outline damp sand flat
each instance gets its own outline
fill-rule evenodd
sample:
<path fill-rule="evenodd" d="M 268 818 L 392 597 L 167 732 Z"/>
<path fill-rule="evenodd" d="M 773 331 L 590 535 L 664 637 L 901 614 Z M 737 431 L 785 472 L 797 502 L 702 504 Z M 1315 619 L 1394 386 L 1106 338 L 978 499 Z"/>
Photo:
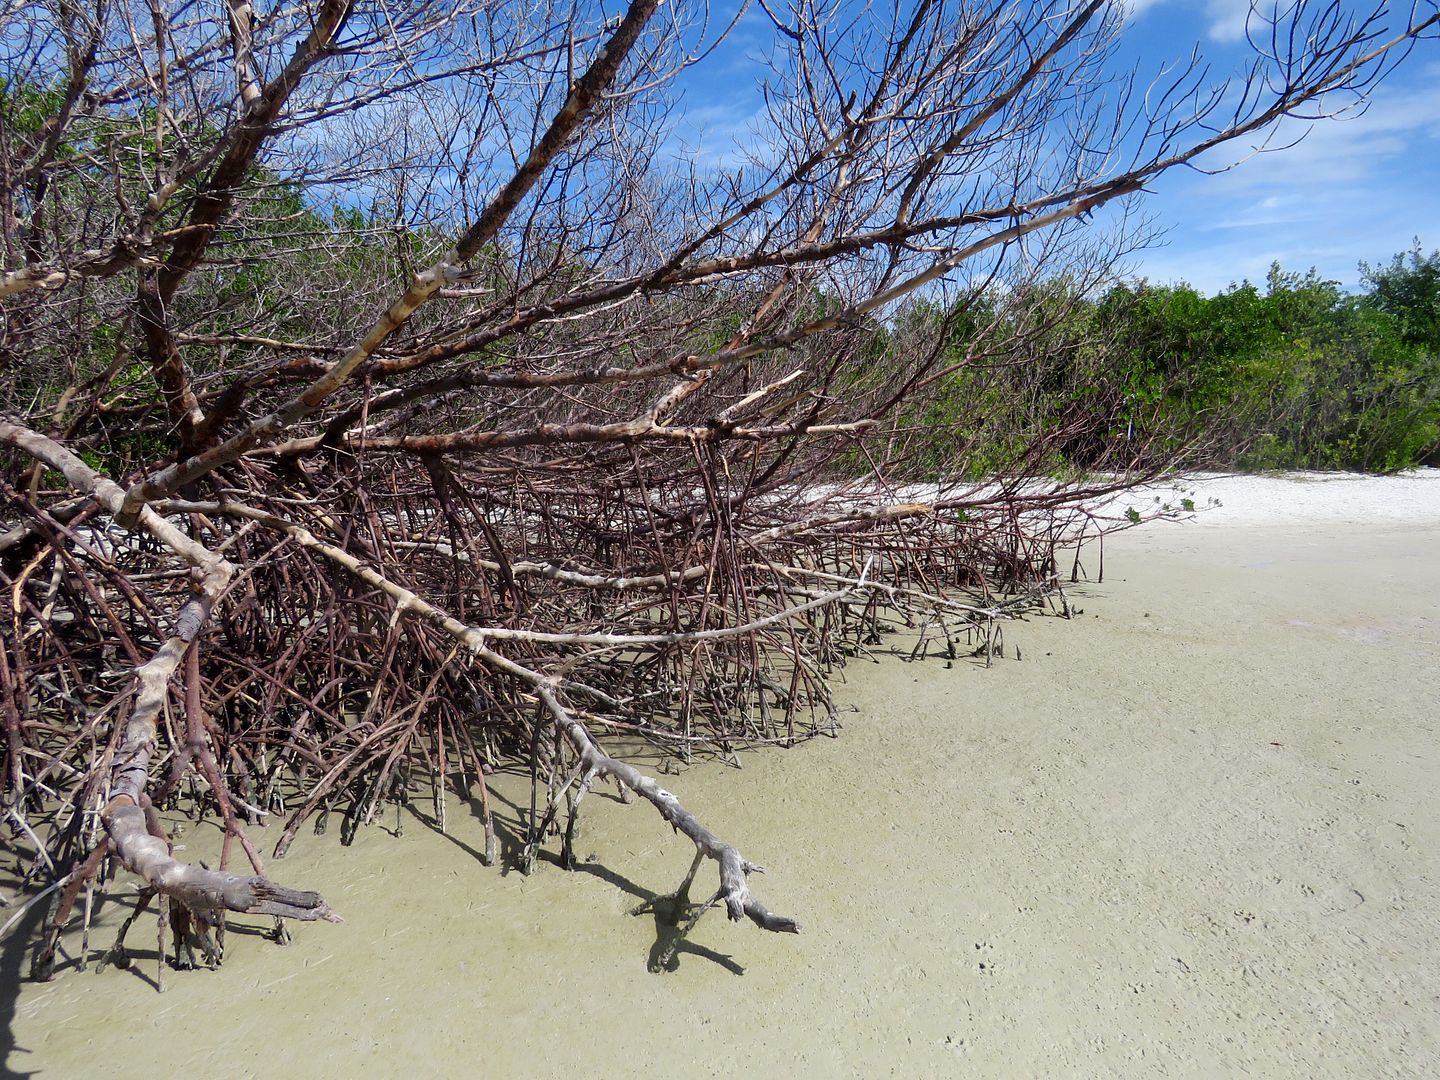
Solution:
<path fill-rule="evenodd" d="M 1005 634 L 1024 654 L 985 671 L 967 663 L 854 663 L 847 674 L 843 736 L 745 756 L 743 770 L 707 764 L 666 780 L 700 816 L 772 872 L 754 881 L 765 903 L 805 924 L 800 937 L 773 936 L 708 915 L 666 975 L 645 970 L 662 932 L 626 909 L 679 881 L 690 856 L 648 808 L 592 795 L 578 853 L 595 858 L 573 875 L 548 864 L 528 879 L 479 866 L 479 830 L 452 799 L 450 839 L 410 818 L 399 841 L 373 825 L 350 850 L 307 834 L 273 871 L 282 882 L 321 889 L 348 921 L 342 926 L 300 926 L 289 949 L 236 932 L 221 971 L 169 974 L 170 992 L 154 994 L 153 920 L 131 931 L 138 967 L 13 988 L 22 961 L 12 940 L 0 958 L 10 1074 L 72 1077 L 409 1075 L 602 1077 L 640 1069 L 662 1075 L 935 1076 L 1430 1076 L 1440 1072 L 1440 570 L 1440 487 L 1429 472 L 1419 487 L 1369 480 L 1298 512 L 1312 485 L 1254 480 L 1211 482 L 1226 506 L 1195 524 L 1138 531 L 1107 542 L 1105 583 L 1075 587 L 1076 620 L 1032 619 Z M 94 938 L 103 945 L 125 909 L 110 905 Z M 1369 498 L 1395 510 L 1378 524 Z"/>

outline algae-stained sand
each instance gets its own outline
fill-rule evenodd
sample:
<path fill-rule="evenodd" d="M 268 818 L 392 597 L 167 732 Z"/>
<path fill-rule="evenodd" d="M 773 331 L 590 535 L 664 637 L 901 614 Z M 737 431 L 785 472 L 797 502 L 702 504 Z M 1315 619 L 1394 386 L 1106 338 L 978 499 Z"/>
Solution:
<path fill-rule="evenodd" d="M 886 659 L 847 671 L 843 736 L 744 757 L 742 770 L 711 763 L 670 779 L 713 827 L 768 867 L 766 900 L 805 924 L 799 937 L 769 935 L 707 915 L 664 975 L 646 969 L 669 939 L 663 922 L 627 910 L 681 879 L 689 845 L 659 829 L 649 808 L 592 795 L 575 874 L 548 864 L 528 878 L 481 868 L 479 824 L 452 803 L 450 838 L 409 817 L 398 840 L 389 814 L 348 849 L 306 834 L 275 872 L 286 881 L 320 889 L 348 919 L 344 926 L 299 927 L 288 949 L 236 931 L 221 970 L 170 974 L 167 994 L 154 994 L 153 920 L 132 930 L 136 967 L 22 985 L 24 934 L 0 945 L 6 1076 L 390 1075 L 609 1076 L 638 1066 L 669 1075 L 1275 1075 L 1429 1076 L 1440 1070 L 1440 741 L 1440 496 L 1434 473 L 1332 490 L 1277 480 L 1221 482 L 1223 507 L 1193 525 L 1130 533 L 1107 544 L 1105 583 L 1075 588 L 1076 620 L 1032 619 L 1006 636 L 1024 655 L 990 668 Z M 92 946 L 104 946 L 127 910 L 124 901 L 102 908 Z M 180 841 L 203 851 L 200 830 Z"/>

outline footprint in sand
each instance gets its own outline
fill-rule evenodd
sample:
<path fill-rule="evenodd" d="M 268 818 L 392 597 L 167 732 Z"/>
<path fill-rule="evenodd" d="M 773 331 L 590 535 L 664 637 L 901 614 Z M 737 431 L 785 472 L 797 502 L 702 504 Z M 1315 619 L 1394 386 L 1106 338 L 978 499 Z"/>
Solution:
<path fill-rule="evenodd" d="M 1409 836 L 1408 828 L 1401 822 L 1386 822 L 1375 829 L 1375 839 L 1380 842 L 1383 846 L 1408 851 L 1412 846 Z"/>
<path fill-rule="evenodd" d="M 1364 897 L 1358 890 L 1348 886 L 1334 886 L 1316 896 L 1320 909 L 1324 914 L 1331 915 L 1353 910 L 1361 905 L 1364 901 Z"/>
<path fill-rule="evenodd" d="M 993 947 L 987 942 L 976 942 L 975 949 L 980 955 L 977 961 L 977 972 L 983 976 L 993 976 L 997 970 L 993 956 Z"/>

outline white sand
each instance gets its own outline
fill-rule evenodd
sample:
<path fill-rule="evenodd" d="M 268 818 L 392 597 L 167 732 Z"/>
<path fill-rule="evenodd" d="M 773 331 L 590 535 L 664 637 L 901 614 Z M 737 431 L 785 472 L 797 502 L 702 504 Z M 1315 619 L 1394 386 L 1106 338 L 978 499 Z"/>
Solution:
<path fill-rule="evenodd" d="M 1143 510 L 1156 499 L 1176 506 L 1180 497 L 1190 496 L 1199 510 L 1192 523 L 1205 528 L 1248 526 L 1311 528 L 1318 525 L 1354 524 L 1372 526 L 1440 526 L 1440 468 L 1415 469 L 1389 478 L 1346 473 L 1297 472 L 1274 476 L 1199 474 L 1171 485 L 1158 485 L 1117 498 L 1117 507 L 1133 506 Z"/>
<path fill-rule="evenodd" d="M 767 903 L 805 923 L 800 937 L 771 936 L 709 916 L 668 975 L 649 975 L 645 963 L 664 931 L 624 913 L 637 897 L 673 887 L 689 857 L 648 808 L 591 797 L 582 872 L 500 876 L 475 862 L 478 829 L 452 804 L 453 839 L 410 822 L 402 841 L 372 827 L 350 851 L 306 835 L 275 872 L 285 882 L 321 888 L 349 920 L 344 926 L 301 927 L 287 950 L 238 933 L 221 971 L 172 975 L 164 998 L 148 987 L 153 958 L 132 973 L 76 974 L 14 990 L 22 958 L 11 941 L 0 948 L 0 1020 L 15 1042 L 8 1069 L 54 1077 L 269 1076 L 725 1076 L 1430 1077 L 1440 1074 L 1440 557 L 1440 474 L 1389 479 L 1217 479 L 1203 487 L 1225 504 L 1192 525 L 1137 530 L 1107 541 L 1105 583 L 1073 588 L 1077 620 L 1031 619 L 1005 636 L 1024 653 L 987 671 L 970 664 L 855 664 L 841 696 L 854 708 L 841 738 L 746 756 L 743 772 L 710 764 L 666 780 L 710 824 L 772 870 L 755 884 Z M 124 911 L 109 907 L 97 942 Z"/>

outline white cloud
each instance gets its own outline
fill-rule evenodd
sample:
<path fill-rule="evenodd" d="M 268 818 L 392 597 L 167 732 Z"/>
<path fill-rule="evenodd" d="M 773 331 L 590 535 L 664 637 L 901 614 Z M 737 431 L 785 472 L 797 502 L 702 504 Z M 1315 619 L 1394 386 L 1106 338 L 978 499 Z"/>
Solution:
<path fill-rule="evenodd" d="M 717 101 L 686 107 L 679 115 L 666 141 L 666 149 L 675 157 L 696 162 L 704 171 L 730 169 L 743 163 L 756 153 L 762 156 L 767 144 L 760 134 L 768 114 L 756 95 L 729 101 Z"/>
<path fill-rule="evenodd" d="M 1274 193 L 1360 182 L 1393 169 L 1397 160 L 1429 148 L 1429 144 L 1440 138 L 1440 87 L 1381 88 L 1366 111 L 1343 118 L 1312 122 L 1288 121 L 1268 144 L 1273 151 L 1257 154 L 1216 180 L 1231 191 L 1269 190 Z M 1212 158 L 1210 165 L 1215 167 L 1244 154 L 1244 148 L 1231 147 L 1228 159 Z M 1298 144 L 1286 146 L 1298 137 Z"/>
<path fill-rule="evenodd" d="M 1358 261 L 1381 261 L 1406 248 L 1417 233 L 1429 247 L 1440 242 L 1440 190 L 1432 182 L 1440 148 L 1440 79 L 1420 68 L 1379 88 L 1369 110 L 1349 120 L 1315 123 L 1305 140 L 1290 149 L 1258 156 L 1219 176 L 1172 174 L 1159 183 L 1156 196 L 1145 205 L 1168 232 L 1166 246 L 1139 254 L 1136 271 L 1155 281 L 1186 280 L 1207 292 L 1246 279 L 1261 283 L 1272 260 L 1289 270 L 1304 271 L 1313 266 L 1324 276 L 1352 286 L 1358 284 Z"/>
<path fill-rule="evenodd" d="M 1206 0 L 1206 15 L 1208 22 L 1207 34 L 1212 40 L 1225 43 L 1243 40 L 1251 10 L 1250 0 Z"/>
<path fill-rule="evenodd" d="M 1140 16 L 1150 9 L 1166 2 L 1166 0 L 1115 0 L 1116 5 L 1122 9 L 1127 22 Z"/>
<path fill-rule="evenodd" d="M 1249 204 L 1239 206 L 1226 216 L 1203 222 L 1196 227 L 1204 232 L 1234 229 L 1250 229 L 1299 223 L 1312 218 L 1312 202 L 1297 196 L 1271 195 Z"/>

